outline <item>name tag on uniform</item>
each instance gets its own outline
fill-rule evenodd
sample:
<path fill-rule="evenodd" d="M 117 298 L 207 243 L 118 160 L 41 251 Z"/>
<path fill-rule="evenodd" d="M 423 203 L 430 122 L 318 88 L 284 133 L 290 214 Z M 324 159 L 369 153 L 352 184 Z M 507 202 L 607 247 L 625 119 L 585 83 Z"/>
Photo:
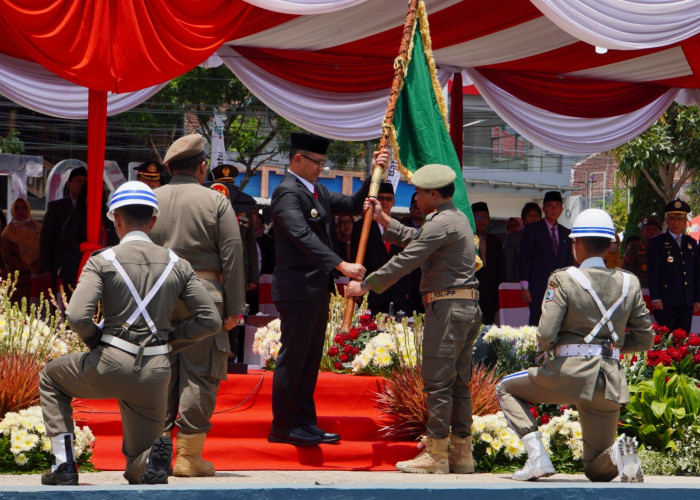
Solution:
<path fill-rule="evenodd" d="M 438 299 L 453 296 L 457 293 L 456 292 L 455 290 L 445 290 L 443 291 L 438 291 L 432 292 L 432 295 L 434 299 Z"/>

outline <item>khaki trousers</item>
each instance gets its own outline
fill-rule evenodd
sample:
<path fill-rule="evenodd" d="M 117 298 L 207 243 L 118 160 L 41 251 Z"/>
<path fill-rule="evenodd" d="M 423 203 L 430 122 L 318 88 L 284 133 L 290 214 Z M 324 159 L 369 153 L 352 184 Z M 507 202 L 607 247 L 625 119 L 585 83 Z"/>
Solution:
<path fill-rule="evenodd" d="M 227 370 L 229 347 L 228 331 L 223 329 L 214 336 L 206 338 L 190 347 L 169 356 L 171 369 L 170 382 L 167 391 L 167 409 L 164 430 L 171 430 L 176 426 L 183 432 L 189 434 L 207 433 L 211 427 L 210 419 L 213 414 L 220 382 L 227 378 Z M 212 296 L 219 312 L 223 316 L 223 292 L 220 284 L 207 279 L 200 279 Z M 176 324 L 191 317 L 183 302 L 178 300 L 173 311 L 173 322 Z"/>
<path fill-rule="evenodd" d="M 432 302 L 426 306 L 422 351 L 422 378 L 427 399 L 428 414 L 427 435 L 439 439 L 447 437 L 452 432 L 462 438 L 471 435 L 472 416 L 472 403 L 469 383 L 471 375 L 472 347 L 479 334 L 481 325 L 481 312 L 476 302 L 468 299 L 449 299 Z"/>
<path fill-rule="evenodd" d="M 618 402 L 605 399 L 605 383 L 603 375 L 599 375 L 592 400 L 589 401 L 578 397 L 549 390 L 531 381 L 527 370 L 507 376 L 497 387 L 497 393 L 502 411 L 514 431 L 520 438 L 529 433 L 537 431 L 538 427 L 529 410 L 528 401 L 552 404 L 567 404 L 576 406 L 582 430 L 584 474 L 592 481 L 610 481 L 618 475 L 617 467 L 611 461 L 609 451 L 615 440 L 620 406 Z"/>
<path fill-rule="evenodd" d="M 167 355 L 144 357 L 141 371 L 133 370 L 135 356 L 111 346 L 100 345 L 88 353 L 77 353 L 63 356 L 48 363 L 40 373 L 39 386 L 41 404 L 47 435 L 51 437 L 64 433 L 74 433 L 71 402 L 73 398 L 96 399 L 118 399 L 123 429 L 122 451 L 126 459 L 124 476 L 131 484 L 138 483 L 145 469 L 147 456 L 154 441 L 161 435 L 165 417 L 166 391 L 171 372 Z"/>

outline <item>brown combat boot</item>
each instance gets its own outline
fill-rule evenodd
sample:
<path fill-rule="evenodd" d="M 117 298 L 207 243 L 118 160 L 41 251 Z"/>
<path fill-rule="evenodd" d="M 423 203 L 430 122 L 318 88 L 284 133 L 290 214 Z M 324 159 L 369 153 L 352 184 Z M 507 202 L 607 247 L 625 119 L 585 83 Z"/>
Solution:
<path fill-rule="evenodd" d="M 397 463 L 396 467 L 399 471 L 413 473 L 427 473 L 444 474 L 449 473 L 448 450 L 449 437 L 438 439 L 427 436 L 425 439 L 425 446 L 421 451 L 414 459 Z"/>
<path fill-rule="evenodd" d="M 463 438 L 453 434 L 450 437 L 449 468 L 451 473 L 464 474 L 474 473 L 475 468 L 473 459 L 472 436 L 468 436 Z"/>
<path fill-rule="evenodd" d="M 206 435 L 205 433 L 195 434 L 186 434 L 180 431 L 177 436 L 177 456 L 173 470 L 174 477 L 207 477 L 215 475 L 215 469 L 212 463 L 203 459 L 201 453 Z"/>

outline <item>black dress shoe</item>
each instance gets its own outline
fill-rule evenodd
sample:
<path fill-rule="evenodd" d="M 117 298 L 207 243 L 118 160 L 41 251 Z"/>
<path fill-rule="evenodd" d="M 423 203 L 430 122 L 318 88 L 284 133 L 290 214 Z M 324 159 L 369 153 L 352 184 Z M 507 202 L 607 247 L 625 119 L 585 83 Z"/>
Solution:
<path fill-rule="evenodd" d="M 279 443 L 286 443 L 301 447 L 305 447 L 316 446 L 322 442 L 322 437 L 309 433 L 301 428 L 297 427 L 285 432 L 283 431 L 272 430 L 268 437 L 268 442 Z"/>
<path fill-rule="evenodd" d="M 141 484 L 168 484 L 168 472 L 171 467 L 172 461 L 172 441 L 166 437 L 159 437 L 154 442 L 151 448 L 147 461 L 146 468 L 141 477 Z"/>
<path fill-rule="evenodd" d="M 315 425 L 306 425 L 301 428 L 310 434 L 320 437 L 322 443 L 330 444 L 338 442 L 341 438 L 339 434 L 335 433 L 329 433 Z"/>
<path fill-rule="evenodd" d="M 69 462 L 65 462 L 59 465 L 54 471 L 48 470 L 43 473 L 41 477 L 41 484 L 46 485 L 78 485 L 78 472 L 76 463 L 73 461 Z"/>

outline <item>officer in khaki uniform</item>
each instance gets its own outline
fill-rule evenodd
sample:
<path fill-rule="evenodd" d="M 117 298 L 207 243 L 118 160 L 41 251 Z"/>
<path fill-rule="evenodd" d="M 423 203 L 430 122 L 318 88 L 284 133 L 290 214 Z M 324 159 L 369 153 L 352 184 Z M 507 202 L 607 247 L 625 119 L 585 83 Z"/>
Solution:
<path fill-rule="evenodd" d="M 171 375 L 165 431 L 170 435 L 175 426 L 179 429 L 176 452 L 177 457 L 173 470 L 175 476 L 213 476 L 215 472 L 213 464 L 202 459 L 201 453 L 206 434 L 211 427 L 210 418 L 213 413 L 220 381 L 226 379 L 229 348 L 228 331 L 237 323 L 237 316 L 245 312 L 245 291 L 242 244 L 235 214 L 229 201 L 223 194 L 202 186 L 207 174 L 203 137 L 199 134 L 190 134 L 175 141 L 167 151 L 164 162 L 171 169 L 173 176 L 169 184 L 154 190 L 162 213 L 151 233 L 153 241 L 171 249 L 189 262 L 210 293 L 223 318 L 223 329 L 214 337 L 206 340 L 194 348 L 181 351 L 171 357 Z M 175 323 L 187 318 L 189 312 L 177 305 L 173 317 Z"/>
<path fill-rule="evenodd" d="M 620 405 L 630 402 L 627 384 L 619 362 L 620 353 L 644 351 L 652 347 L 654 334 L 637 278 L 629 272 L 606 268 L 602 256 L 616 236 L 613 223 L 607 212 L 596 209 L 582 211 L 574 222 L 571 234 L 574 259 L 581 265 L 556 271 L 550 276 L 542 307 L 538 338 L 542 351 L 553 351 L 554 357 L 546 361 L 544 366 L 506 376 L 496 388 L 501 407 L 510 425 L 523 442 L 528 454 L 528 459 L 523 469 L 514 473 L 513 480 L 531 480 L 552 475 L 555 471 L 544 447 L 534 419 L 529 411 L 528 401 L 555 404 L 573 404 L 577 407 L 583 435 L 583 451 L 584 473 L 591 481 L 610 481 L 619 475 L 622 482 L 642 482 L 644 477 L 637 457 L 635 440 L 623 435 L 615 441 Z"/>
<path fill-rule="evenodd" d="M 474 236 L 468 219 L 452 202 L 456 174 L 449 166 L 433 164 L 424 166 L 413 173 L 412 182 L 416 187 L 416 200 L 421 211 L 427 215 L 422 228 L 407 227 L 383 213 L 377 201 L 373 199 L 375 220 L 387 229 L 382 239 L 406 248 L 361 282 L 351 281 L 346 288 L 348 296 L 357 296 L 369 291 L 382 292 L 398 280 L 420 266 L 422 273 L 420 288 L 426 311 L 422 352 L 422 376 L 429 414 L 423 450 L 412 460 L 396 463 L 397 469 L 406 472 L 429 473 L 474 473 L 471 436 L 472 410 L 469 383 L 471 372 L 472 348 L 481 326 L 481 312 L 478 305 L 477 281 L 475 277 L 475 253 Z"/>
<path fill-rule="evenodd" d="M 166 398 L 170 369 L 167 353 L 193 344 L 206 336 L 214 335 L 221 326 L 221 319 L 211 298 L 186 260 L 178 258 L 173 252 L 153 244 L 147 235 L 159 212 L 153 190 L 143 183 L 134 181 L 122 184 L 112 198 L 108 215 L 114 222 L 121 241 L 117 246 L 94 253 L 86 264 L 66 312 L 68 322 L 90 348 L 91 352 L 66 355 L 48 363 L 40 374 L 39 387 L 44 421 L 56 460 L 54 468 L 42 475 L 42 484 L 59 485 L 78 484 L 78 477 L 73 448 L 73 426 L 71 401 L 75 397 L 91 399 L 117 398 L 119 402 L 123 424 L 123 453 L 126 458 L 125 478 L 132 484 L 150 484 L 167 483 L 167 474 L 172 458 L 172 442 L 161 435 L 165 418 Z M 193 316 L 170 331 L 171 313 L 178 297 Z M 95 325 L 92 318 L 99 300 L 104 317 L 103 325 Z"/>

